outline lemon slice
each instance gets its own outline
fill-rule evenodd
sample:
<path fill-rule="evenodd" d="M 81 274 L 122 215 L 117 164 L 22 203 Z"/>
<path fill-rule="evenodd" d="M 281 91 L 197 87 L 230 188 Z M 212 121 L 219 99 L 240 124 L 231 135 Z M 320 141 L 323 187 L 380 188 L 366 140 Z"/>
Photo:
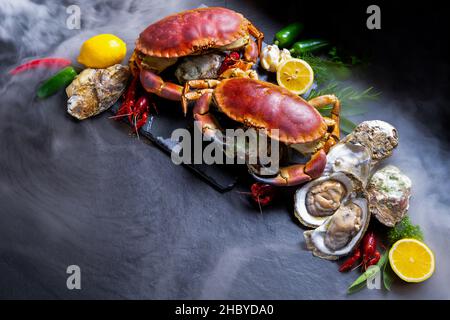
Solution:
<path fill-rule="evenodd" d="M 93 37 L 84 42 L 80 50 L 80 54 L 78 58 L 78 62 L 90 68 L 105 68 L 121 62 L 124 58 L 126 54 L 126 44 L 121 39 L 114 35 L 110 34 L 101 34 Z"/>
<path fill-rule="evenodd" d="M 285 88 L 296 94 L 304 94 L 312 86 L 314 79 L 314 73 L 310 65 L 306 61 L 299 59 L 288 59 L 279 65 L 277 69 L 277 81 L 280 86 Z"/>
<path fill-rule="evenodd" d="M 389 258 L 390 264 L 394 272 L 403 280 L 409 282 L 421 282 L 426 280 L 431 277 L 435 269 L 435 259 L 432 250 L 422 242 L 415 239 L 410 239 L 408 238 L 397 241 L 389 251 Z"/>

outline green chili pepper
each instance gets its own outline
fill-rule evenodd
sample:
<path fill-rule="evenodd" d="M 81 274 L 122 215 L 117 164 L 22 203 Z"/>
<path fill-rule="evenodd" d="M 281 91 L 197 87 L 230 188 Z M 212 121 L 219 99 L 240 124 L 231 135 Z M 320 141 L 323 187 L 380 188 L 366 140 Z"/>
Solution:
<path fill-rule="evenodd" d="M 56 74 L 48 79 L 38 88 L 37 95 L 40 98 L 46 98 L 52 95 L 56 92 L 63 87 L 67 87 L 73 80 L 77 76 L 77 72 L 75 71 L 73 67 L 69 66 L 56 73 Z"/>
<path fill-rule="evenodd" d="M 327 41 L 319 39 L 309 39 L 311 40 L 306 40 L 297 42 L 293 44 L 292 48 L 290 50 L 291 54 L 296 55 L 300 55 L 309 52 L 313 52 L 325 47 L 329 45 Z"/>
<path fill-rule="evenodd" d="M 279 31 L 275 34 L 274 44 L 275 44 L 282 48 L 290 46 L 296 39 L 299 35 L 303 29 L 303 25 L 302 24 L 297 22 L 298 23 L 293 23 L 287 26 Z"/>

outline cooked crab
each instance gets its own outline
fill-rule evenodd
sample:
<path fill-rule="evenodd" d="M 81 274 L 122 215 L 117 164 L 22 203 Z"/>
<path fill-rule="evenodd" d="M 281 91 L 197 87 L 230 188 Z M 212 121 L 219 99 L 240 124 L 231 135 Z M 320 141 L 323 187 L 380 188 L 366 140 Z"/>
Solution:
<path fill-rule="evenodd" d="M 145 90 L 171 100 L 181 100 L 183 87 L 177 84 L 164 81 L 158 74 L 170 66 L 176 63 L 179 58 L 189 56 L 200 55 L 216 51 L 223 52 L 233 50 L 241 50 L 243 58 L 236 60 L 233 66 L 247 71 L 257 60 L 262 45 L 263 35 L 254 25 L 241 14 L 229 9 L 218 7 L 208 7 L 189 10 L 166 17 L 148 26 L 140 35 L 136 42 L 136 48 L 130 60 L 130 66 L 134 76 L 140 76 L 141 83 Z M 251 37 L 256 37 L 257 44 Z"/>
<path fill-rule="evenodd" d="M 222 80 L 196 80 L 188 81 L 185 86 L 185 92 L 182 99 L 183 109 L 187 109 L 188 101 L 197 100 L 192 112 L 197 125 L 204 135 L 209 137 L 219 143 L 223 143 L 220 137 L 221 127 L 210 111 L 210 107 L 212 103 L 229 118 L 242 124 L 248 128 L 254 128 L 265 133 L 270 139 L 276 139 L 283 144 L 312 155 L 310 159 L 306 164 L 296 164 L 282 168 L 273 176 L 261 176 L 255 171 L 250 172 L 257 180 L 267 183 L 284 186 L 298 185 L 316 178 L 322 174 L 326 163 L 326 151 L 339 140 L 339 116 L 340 104 L 338 99 L 333 95 L 320 96 L 313 99 L 308 102 L 288 90 L 271 83 L 249 78 L 234 77 Z M 333 105 L 332 118 L 323 118 L 316 109 L 325 105 Z M 273 129 L 278 129 L 278 136 L 272 135 Z"/>

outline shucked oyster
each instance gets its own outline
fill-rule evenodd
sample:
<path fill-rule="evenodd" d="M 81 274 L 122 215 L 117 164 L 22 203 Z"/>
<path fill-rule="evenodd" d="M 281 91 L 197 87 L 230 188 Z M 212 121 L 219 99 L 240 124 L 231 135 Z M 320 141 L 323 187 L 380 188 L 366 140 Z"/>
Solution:
<path fill-rule="evenodd" d="M 129 68 L 119 64 L 103 69 L 86 69 L 81 72 L 65 90 L 69 98 L 67 109 L 68 113 L 74 117 L 80 120 L 96 115 L 110 108 L 119 98 L 125 89 L 130 75 Z"/>
<path fill-rule="evenodd" d="M 406 215 L 409 205 L 409 200 L 411 193 L 411 180 L 400 171 L 396 166 L 388 165 L 382 169 L 378 170 L 370 179 L 367 189 L 369 201 L 369 211 L 383 224 L 390 227 L 394 226 Z"/>
<path fill-rule="evenodd" d="M 367 207 L 367 201 L 362 193 L 357 197 L 340 206 L 338 210 L 316 229 L 305 231 L 304 233 L 307 249 L 312 251 L 314 255 L 325 259 L 334 260 L 342 256 L 348 255 L 358 245 L 364 234 L 368 226 L 370 218 L 370 214 Z"/>
<path fill-rule="evenodd" d="M 388 123 L 380 120 L 373 120 L 371 121 L 365 121 L 359 124 L 342 142 L 357 143 L 367 147 L 372 152 L 372 166 L 373 166 L 380 161 L 388 157 L 392 154 L 394 148 L 396 148 L 398 144 L 398 134 L 396 129 Z"/>
<path fill-rule="evenodd" d="M 334 214 L 339 207 L 351 197 L 354 196 L 356 191 L 361 189 L 361 183 L 357 180 L 343 173 L 336 173 L 329 176 L 324 176 L 310 182 L 296 191 L 294 205 L 295 215 L 302 224 L 309 227 L 315 228 L 323 224 L 327 218 Z"/>

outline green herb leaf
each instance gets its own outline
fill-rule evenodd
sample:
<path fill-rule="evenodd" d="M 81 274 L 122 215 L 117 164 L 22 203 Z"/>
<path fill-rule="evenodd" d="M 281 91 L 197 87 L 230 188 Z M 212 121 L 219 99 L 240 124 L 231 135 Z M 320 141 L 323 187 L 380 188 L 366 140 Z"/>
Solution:
<path fill-rule="evenodd" d="M 389 230 L 387 236 L 388 236 L 388 240 L 391 245 L 400 240 L 404 238 L 411 238 L 423 241 L 424 237 L 423 238 L 423 233 L 419 225 L 414 225 L 410 220 L 409 216 L 405 216 L 397 225 Z"/>
<path fill-rule="evenodd" d="M 356 126 L 356 124 L 352 122 L 352 121 L 342 116 L 340 118 L 340 127 L 343 132 L 348 134 L 349 133 L 353 131 Z"/>
<path fill-rule="evenodd" d="M 393 270 L 391 268 L 389 263 L 386 263 L 383 270 L 383 279 L 384 287 L 389 291 L 391 290 L 392 284 L 394 280 L 395 279 Z"/>
<path fill-rule="evenodd" d="M 377 263 L 377 265 L 373 265 L 371 266 L 360 276 L 351 284 L 347 290 L 347 293 L 350 294 L 354 293 L 362 289 L 366 284 L 368 279 L 372 278 L 374 276 L 378 273 L 380 272 L 380 268 Z"/>

